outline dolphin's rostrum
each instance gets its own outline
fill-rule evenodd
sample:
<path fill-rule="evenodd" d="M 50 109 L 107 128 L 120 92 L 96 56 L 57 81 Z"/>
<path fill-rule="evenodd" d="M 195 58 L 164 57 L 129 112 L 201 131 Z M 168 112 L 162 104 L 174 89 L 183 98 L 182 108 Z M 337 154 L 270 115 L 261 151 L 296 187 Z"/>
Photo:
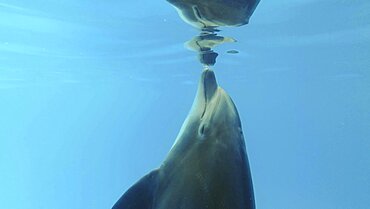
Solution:
<path fill-rule="evenodd" d="M 134 185 L 118 200 L 112 209 L 255 209 L 252 181 L 242 130 L 241 124 L 237 110 L 229 95 L 217 84 L 214 72 L 210 70 L 204 70 L 199 82 L 197 95 L 192 108 L 176 140 L 167 157 L 160 167 L 146 175 Z"/>

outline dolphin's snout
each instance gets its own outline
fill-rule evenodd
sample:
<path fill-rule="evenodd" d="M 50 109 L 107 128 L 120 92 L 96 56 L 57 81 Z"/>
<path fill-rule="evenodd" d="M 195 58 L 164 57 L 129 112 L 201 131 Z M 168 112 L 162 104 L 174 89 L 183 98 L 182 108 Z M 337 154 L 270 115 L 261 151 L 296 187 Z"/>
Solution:
<path fill-rule="evenodd" d="M 209 101 L 213 96 L 217 90 L 218 86 L 214 72 L 212 70 L 206 69 L 208 70 L 203 71 L 202 76 L 202 82 L 204 91 L 204 95 L 207 101 Z"/>

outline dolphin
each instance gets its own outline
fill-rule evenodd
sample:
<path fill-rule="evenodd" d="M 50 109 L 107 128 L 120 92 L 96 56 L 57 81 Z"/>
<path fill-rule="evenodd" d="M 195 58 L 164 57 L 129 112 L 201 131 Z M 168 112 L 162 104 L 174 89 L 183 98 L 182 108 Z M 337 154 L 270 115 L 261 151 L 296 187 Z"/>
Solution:
<path fill-rule="evenodd" d="M 222 26 L 240 26 L 248 23 L 250 18 L 258 4 L 261 0 L 166 0 L 170 3 L 176 8 L 181 18 L 186 22 L 195 27 L 200 28 L 204 28 Z"/>
<path fill-rule="evenodd" d="M 254 196 L 251 175 L 240 119 L 236 108 L 230 96 L 218 85 L 213 70 L 207 69 L 202 72 L 198 87 L 197 94 L 191 110 L 181 129 L 179 134 L 167 157 L 160 167 L 150 172 L 125 192 L 112 209 L 255 209 Z"/>

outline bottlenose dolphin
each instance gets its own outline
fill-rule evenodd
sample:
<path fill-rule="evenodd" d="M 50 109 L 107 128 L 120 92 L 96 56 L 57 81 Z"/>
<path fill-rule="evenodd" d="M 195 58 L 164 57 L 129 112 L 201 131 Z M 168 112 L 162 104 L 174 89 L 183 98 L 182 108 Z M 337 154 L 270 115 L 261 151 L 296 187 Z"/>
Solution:
<path fill-rule="evenodd" d="M 206 69 L 202 74 L 199 82 L 197 94 L 191 110 L 181 129 L 179 134 L 167 157 L 160 167 L 146 175 L 134 185 L 118 200 L 112 209 L 255 209 L 254 197 L 251 176 L 240 119 L 236 107 L 227 93 L 217 84 L 214 72 Z"/>
<path fill-rule="evenodd" d="M 213 27 L 222 26 L 238 26 L 243 25 L 248 23 L 250 18 L 258 4 L 260 0 L 166 0 L 170 3 L 176 8 L 181 18 L 186 22 L 196 27 L 201 28 Z"/>

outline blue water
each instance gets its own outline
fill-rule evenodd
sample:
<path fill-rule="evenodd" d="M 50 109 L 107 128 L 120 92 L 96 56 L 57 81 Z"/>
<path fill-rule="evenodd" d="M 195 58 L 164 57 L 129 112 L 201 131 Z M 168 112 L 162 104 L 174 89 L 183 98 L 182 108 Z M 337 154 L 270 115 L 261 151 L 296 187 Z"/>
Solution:
<path fill-rule="evenodd" d="M 182 21 L 173 7 L 165 1 L 111 1 L 1 0 L 0 5 L 0 208 L 5 209 L 96 209 L 110 208 L 126 189 L 149 171 L 159 166 L 169 150 L 191 106 L 202 67 L 194 52 L 187 50 L 183 44 L 197 34 L 197 30 Z M 254 184 L 257 209 L 367 209 L 370 204 L 370 3 L 366 0 L 290 0 L 272 1 L 262 0 L 248 25 L 237 28 L 224 28 L 221 35 L 234 37 L 239 42 L 220 45 L 216 50 L 220 55 L 214 68 L 220 85 L 230 94 L 237 106 L 242 120 Z M 239 50 L 239 54 L 227 54 L 227 50 Z"/>

